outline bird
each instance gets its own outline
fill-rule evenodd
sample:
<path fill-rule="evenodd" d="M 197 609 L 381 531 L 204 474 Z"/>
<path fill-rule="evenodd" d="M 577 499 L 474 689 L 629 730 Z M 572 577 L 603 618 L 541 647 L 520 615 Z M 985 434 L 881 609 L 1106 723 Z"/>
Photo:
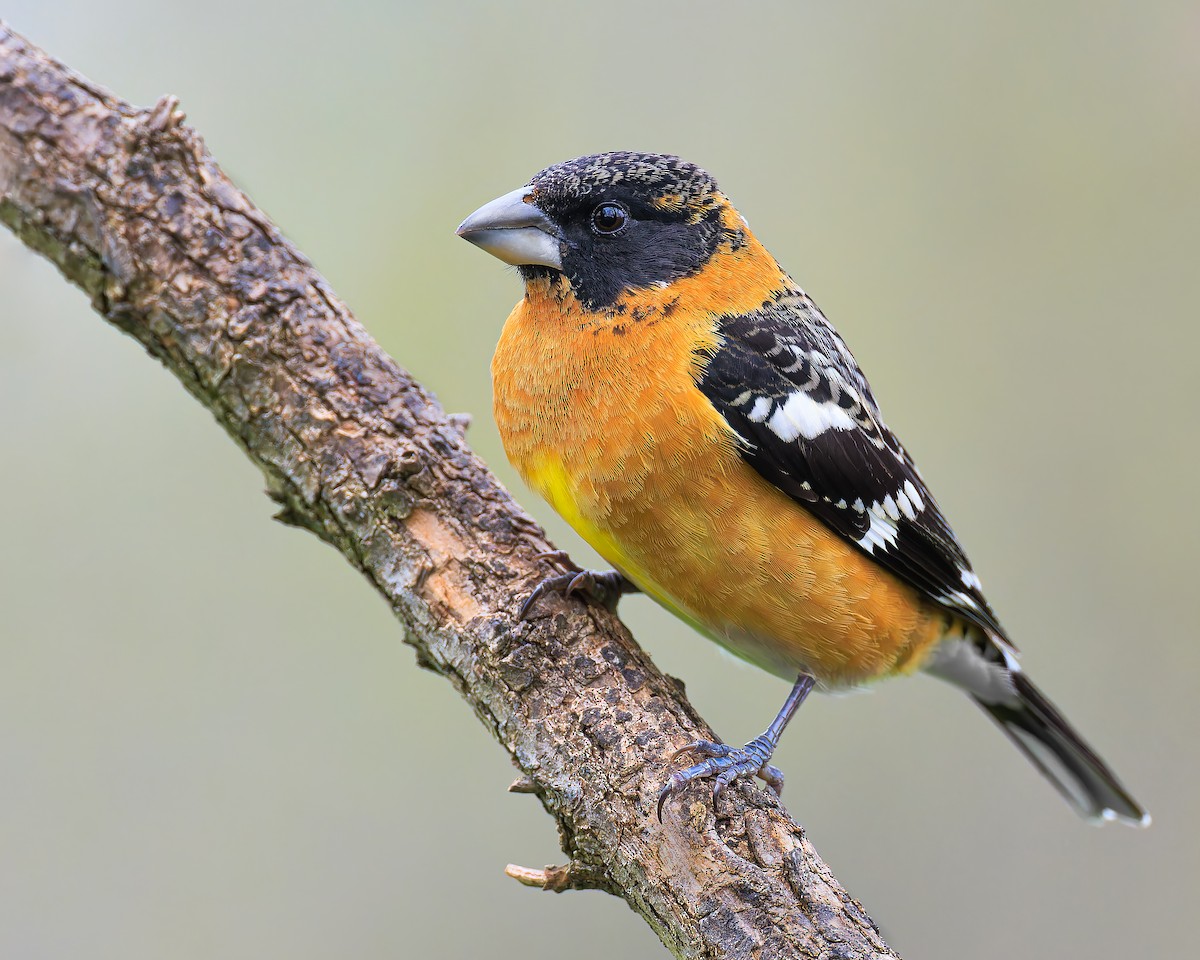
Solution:
<path fill-rule="evenodd" d="M 777 795 L 785 778 L 770 761 L 785 727 L 812 689 L 836 691 L 919 670 L 959 687 L 981 708 L 1083 817 L 1148 825 L 1146 811 L 1026 674 L 962 547 L 909 454 L 884 420 L 870 386 L 848 346 L 810 297 L 768 252 L 710 174 L 695 164 L 667 154 L 615 151 L 579 157 L 544 168 L 526 184 L 480 207 L 460 224 L 456 234 L 518 270 L 525 292 L 503 326 L 492 362 L 493 412 L 506 455 L 521 475 L 614 569 L 582 570 L 561 553 L 546 556 L 563 570 L 539 582 L 518 613 L 523 620 L 547 593 L 577 593 L 614 603 L 622 594 L 641 591 L 735 655 L 795 683 L 781 710 L 762 735 L 741 747 L 698 739 L 671 756 L 696 762 L 670 773 L 657 796 L 657 811 L 694 781 L 711 780 L 713 804 L 733 781 L 758 777 Z"/>

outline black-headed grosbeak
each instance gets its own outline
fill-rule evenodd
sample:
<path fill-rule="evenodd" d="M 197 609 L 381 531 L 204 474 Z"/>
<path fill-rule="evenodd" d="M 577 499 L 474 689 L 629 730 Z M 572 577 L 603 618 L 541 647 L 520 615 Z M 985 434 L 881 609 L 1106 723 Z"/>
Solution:
<path fill-rule="evenodd" d="M 616 570 L 604 575 L 574 568 L 541 584 L 530 601 L 550 589 L 645 593 L 732 652 L 797 683 L 766 733 L 741 748 L 701 741 L 685 747 L 701 761 L 669 776 L 657 806 L 692 780 L 712 776 L 714 797 L 734 778 L 758 775 L 778 792 L 783 775 L 768 762 L 786 724 L 814 685 L 835 688 L 920 669 L 964 688 L 1083 816 L 1146 824 L 1147 814 L 1021 670 L 1015 650 L 982 593 L 980 581 L 908 454 L 884 422 L 866 379 L 845 343 L 806 293 L 784 272 L 704 170 L 672 156 L 617 151 L 563 162 L 539 172 L 530 183 L 478 209 L 457 233 L 520 270 L 526 294 L 507 319 L 493 361 L 494 413 L 508 456 L 521 474 Z"/>

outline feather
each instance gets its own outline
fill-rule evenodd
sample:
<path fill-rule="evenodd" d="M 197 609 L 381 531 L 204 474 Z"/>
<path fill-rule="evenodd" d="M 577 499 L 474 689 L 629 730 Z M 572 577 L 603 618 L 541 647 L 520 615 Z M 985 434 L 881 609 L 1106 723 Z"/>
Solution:
<path fill-rule="evenodd" d="M 885 424 L 868 383 L 846 345 L 806 293 L 791 287 L 754 312 L 718 318 L 721 345 L 701 364 L 698 387 L 742 439 L 741 456 L 765 478 L 818 517 L 828 527 L 934 601 L 1004 640 L 1006 635 L 984 597 L 970 563 L 907 452 Z"/>

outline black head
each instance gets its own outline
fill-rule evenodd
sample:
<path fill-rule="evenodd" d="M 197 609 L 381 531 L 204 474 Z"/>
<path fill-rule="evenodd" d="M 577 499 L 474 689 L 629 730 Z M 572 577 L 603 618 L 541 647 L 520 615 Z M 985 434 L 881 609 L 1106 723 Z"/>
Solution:
<path fill-rule="evenodd" d="M 612 304 L 626 291 L 662 284 L 697 272 L 715 251 L 726 232 L 722 218 L 723 199 L 713 178 L 700 167 L 672 156 L 629 152 L 613 152 L 578 158 L 549 167 L 531 178 L 532 201 L 559 229 L 563 245 L 561 271 L 584 306 L 595 310 Z M 527 277 L 543 274 L 551 268 L 535 265 L 520 268 Z"/>
<path fill-rule="evenodd" d="M 660 286 L 700 271 L 724 240 L 737 246 L 742 236 L 737 217 L 725 217 L 728 207 L 713 178 L 701 168 L 673 156 L 630 152 L 612 152 L 573 159 L 544 169 L 533 177 L 529 185 L 481 208 L 460 226 L 458 233 L 519 268 L 526 281 L 547 277 L 569 283 L 576 298 L 589 310 L 601 310 L 616 303 L 626 291 Z"/>

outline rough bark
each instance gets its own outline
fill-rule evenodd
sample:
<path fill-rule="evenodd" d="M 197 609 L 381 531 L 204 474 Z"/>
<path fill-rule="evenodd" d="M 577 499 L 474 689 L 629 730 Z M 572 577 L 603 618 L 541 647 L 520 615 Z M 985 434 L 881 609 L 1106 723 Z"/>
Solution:
<path fill-rule="evenodd" d="M 342 552 L 391 604 L 421 664 L 447 677 L 523 773 L 513 789 L 536 793 L 559 827 L 568 865 L 544 871 L 512 870 L 522 881 L 550 889 L 600 888 L 625 898 L 678 957 L 893 957 L 871 920 L 835 879 L 796 825 L 766 792 L 743 784 L 727 792 L 716 821 L 704 787 L 696 787 L 671 806 L 664 826 L 654 817 L 655 798 L 673 748 L 712 733 L 685 700 L 678 684 L 660 674 L 613 615 L 578 600 L 546 599 L 531 622 L 516 622 L 518 602 L 548 569 L 535 555 L 550 548 L 541 532 L 468 448 L 459 423 L 374 343 L 311 265 L 225 176 L 168 96 L 149 110 L 136 109 L 70 71 L 0 23 L 0 220 L 89 295 L 96 310 L 159 359 L 212 414 L 264 473 L 283 520 L 310 530 Z"/>

